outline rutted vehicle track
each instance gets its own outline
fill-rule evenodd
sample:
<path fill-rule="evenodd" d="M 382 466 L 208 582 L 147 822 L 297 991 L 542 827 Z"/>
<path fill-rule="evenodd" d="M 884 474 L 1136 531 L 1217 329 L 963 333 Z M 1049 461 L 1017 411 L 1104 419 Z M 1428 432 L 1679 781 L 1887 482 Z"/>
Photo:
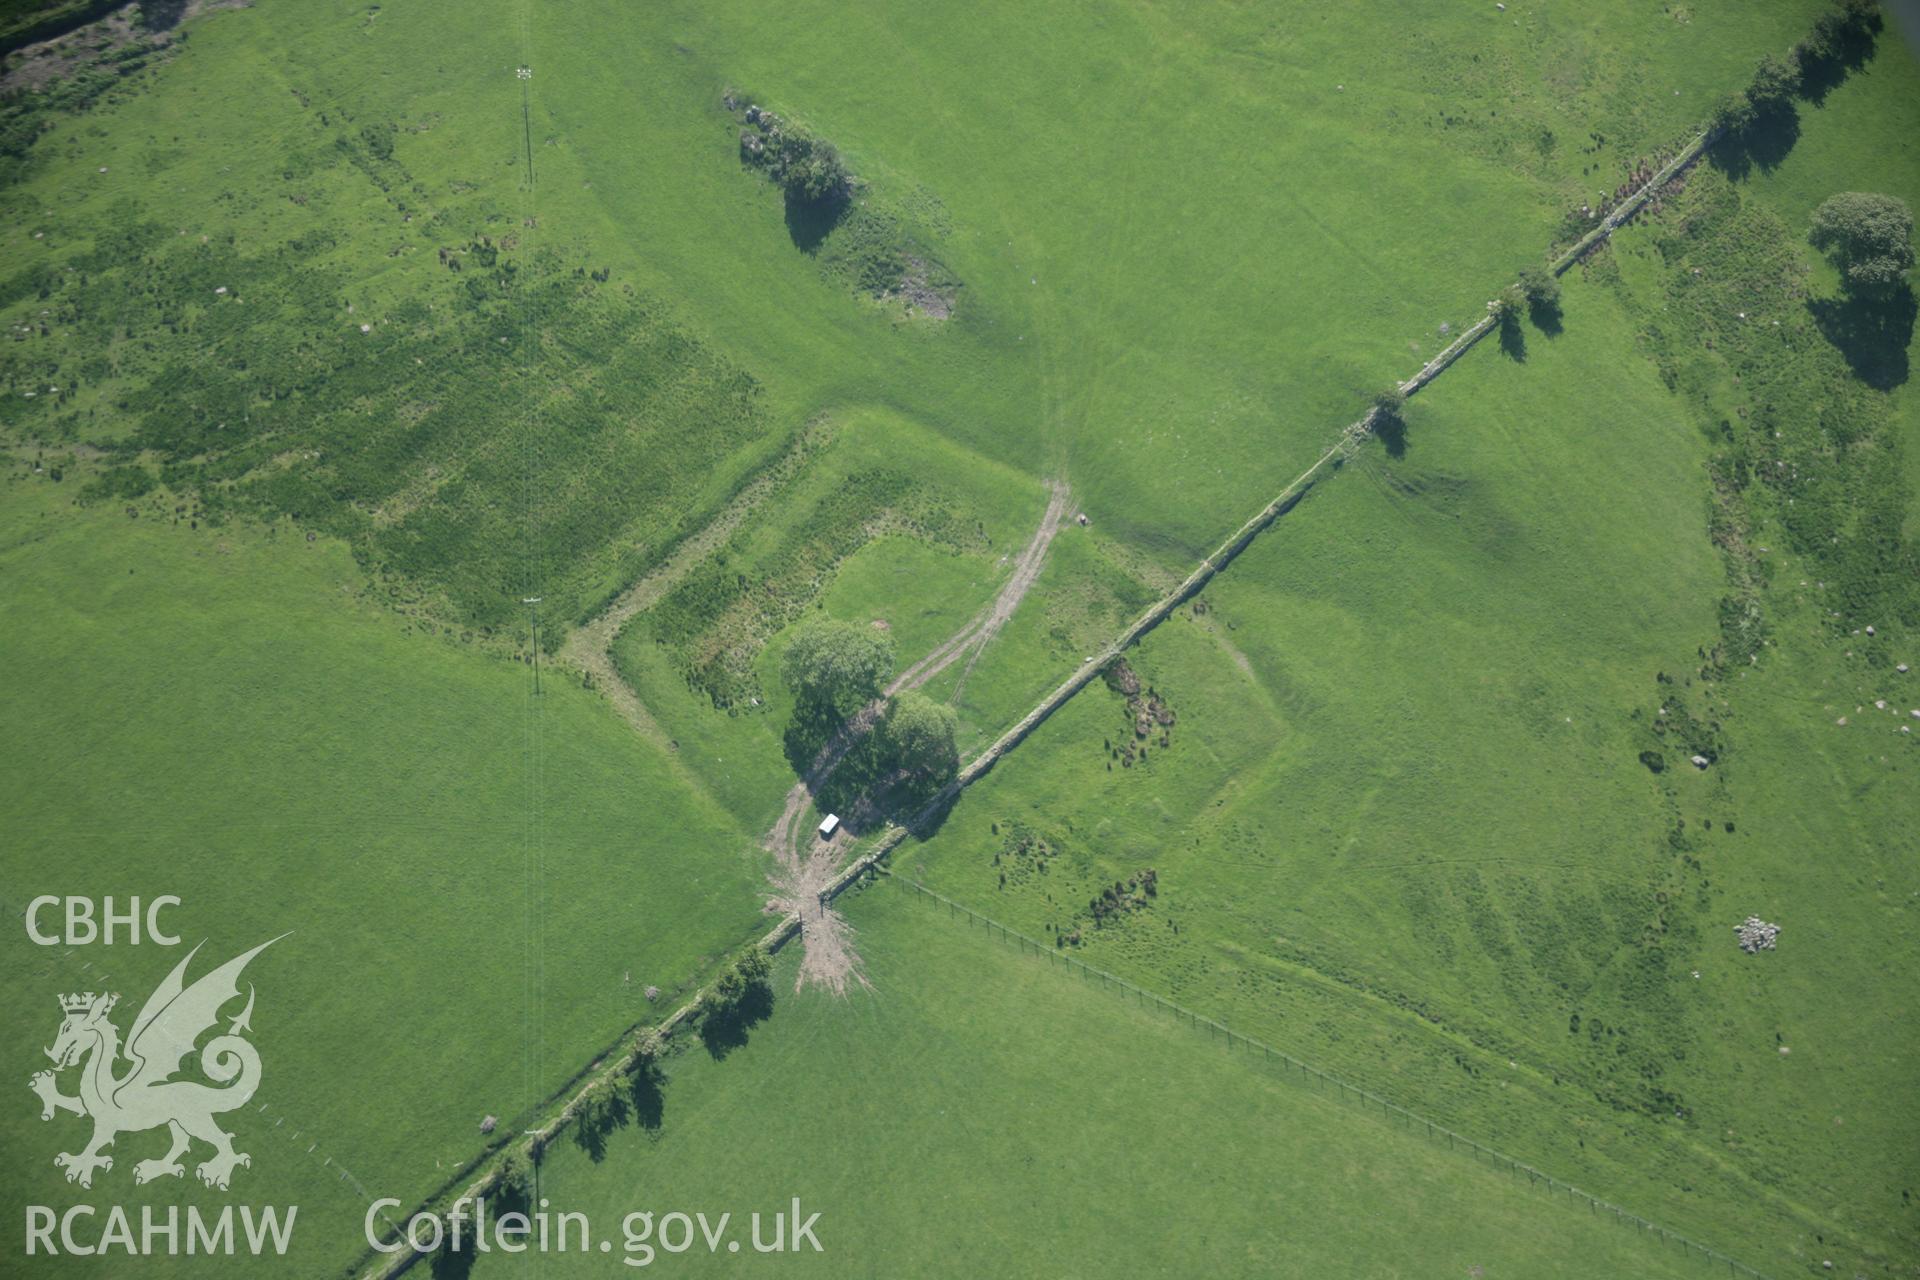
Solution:
<path fill-rule="evenodd" d="M 1015 560 L 1013 571 L 989 604 L 928 655 L 894 678 L 880 696 L 849 718 L 816 755 L 805 775 L 788 791 L 781 814 L 761 842 L 777 859 L 771 878 L 775 892 L 768 908 L 797 918 L 804 953 L 796 985 L 818 982 L 838 994 L 850 978 L 864 983 L 851 942 L 851 928 L 831 909 L 828 891 L 836 876 L 837 847 L 829 842 L 806 842 L 807 826 L 803 820 L 815 792 L 828 780 L 848 751 L 877 726 L 888 699 L 901 692 L 919 688 L 966 656 L 962 683 L 984 649 L 1012 617 L 1038 577 L 1049 548 L 1065 519 L 1070 491 L 1062 481 L 1048 481 L 1049 500 L 1037 529 Z"/>
<path fill-rule="evenodd" d="M 681 542 L 667 558 L 618 595 L 603 611 L 570 635 L 559 651 L 560 661 L 584 673 L 629 725 L 651 742 L 671 752 L 674 744 L 616 668 L 610 651 L 619 634 L 635 617 L 657 604 L 690 573 L 724 544 L 747 518 L 791 478 L 819 440 L 821 432 L 809 426 L 779 458 L 748 482 L 707 524 Z"/>
<path fill-rule="evenodd" d="M 1014 559 L 1012 572 L 991 601 L 930 653 L 894 678 L 878 698 L 842 725 L 787 794 L 780 815 L 761 843 L 775 858 L 769 909 L 797 917 L 806 951 L 800 978 L 842 992 L 849 977 L 858 980 L 858 966 L 844 922 L 831 912 L 824 892 L 835 876 L 837 847 L 826 842 L 807 849 L 802 839 L 812 795 L 828 780 L 848 751 L 877 725 L 888 697 L 922 686 L 965 657 L 962 684 L 983 651 L 1011 618 L 1037 579 L 1049 548 L 1065 520 L 1071 490 L 1062 482 L 1048 481 L 1049 498 L 1036 531 Z M 624 627 L 657 603 L 724 543 L 792 475 L 810 451 L 811 435 L 805 435 L 786 454 L 749 483 L 717 515 L 564 642 L 559 659 L 583 673 L 636 732 L 668 753 L 674 773 L 698 792 L 707 794 L 705 784 L 676 758 L 671 739 L 618 670 L 610 650 Z"/>
<path fill-rule="evenodd" d="M 795 846 L 794 824 L 807 805 L 811 793 L 824 783 L 850 748 L 872 728 L 884 706 L 885 699 L 904 691 L 920 688 L 966 655 L 969 669 L 1015 611 L 1036 580 L 1047 551 L 1064 518 L 1070 491 L 1063 482 L 1049 481 L 1050 498 L 1038 528 L 1014 562 L 1014 571 L 991 602 L 933 651 L 893 679 L 875 701 L 854 715 L 819 751 L 806 774 L 788 793 L 787 805 L 763 842 L 768 849 L 781 855 Z"/>

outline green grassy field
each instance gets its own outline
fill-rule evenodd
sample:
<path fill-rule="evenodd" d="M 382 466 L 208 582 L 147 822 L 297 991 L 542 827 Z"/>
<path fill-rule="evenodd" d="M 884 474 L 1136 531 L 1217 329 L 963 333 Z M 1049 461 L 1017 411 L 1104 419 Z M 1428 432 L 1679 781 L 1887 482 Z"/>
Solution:
<path fill-rule="evenodd" d="M 0 762 L 10 909 L 52 884 L 116 893 L 135 869 L 233 949 L 293 927 L 261 969 L 272 1112 L 305 1137 L 256 1140 L 257 1198 L 302 1204 L 301 1268 L 337 1270 L 359 1251 L 357 1192 L 420 1197 L 481 1149 L 480 1115 L 517 1122 L 623 1027 L 656 1014 L 761 924 L 763 830 L 790 784 L 778 663 L 787 629 L 809 613 L 887 624 L 905 667 L 990 600 L 1058 478 L 1093 522 L 1064 530 L 1033 593 L 968 678 L 941 676 L 969 749 L 991 740 L 1320 452 L 1376 391 L 1434 354 L 1638 161 L 1685 139 L 1764 54 L 1788 49 L 1820 4 L 1741 4 L 1169 10 L 1112 0 L 946 12 L 908 5 L 403 6 L 270 0 L 193 20 L 164 58 L 69 107 L 6 103 L 0 185 L 0 412 L 7 722 L 30 748 Z M 1803 242 L 1807 212 L 1836 189 L 1920 194 L 1920 72 L 1890 32 L 1875 59 L 1799 117 L 1779 163 L 1711 166 L 1568 282 L 1563 329 L 1485 345 L 1416 401 L 1405 452 L 1370 446 L 1128 658 L 1170 722 L 1137 743 L 1124 695 L 1092 685 L 897 860 L 901 871 L 1749 1261 L 1888 1274 L 1913 1257 L 1912 834 L 1920 825 L 1891 663 L 1914 660 L 1911 567 L 1920 448 L 1909 348 L 1836 351 L 1822 324 L 1835 279 Z M 859 1266 L 1177 1271 L 1193 1237 L 1245 1272 L 1655 1274 L 1672 1260 L 1350 1111 L 1196 1051 L 1191 1034 L 1089 999 L 1031 961 L 958 939 L 877 893 L 858 904 L 878 991 L 794 1001 L 725 1064 L 681 1061 L 664 1131 L 590 1162 L 561 1152 L 546 1175 L 579 1204 L 620 1205 L 640 1177 L 718 1204 L 769 1193 L 824 1144 Z M 802 439 L 820 444 L 726 543 L 617 639 L 615 663 L 673 744 L 656 750 L 564 670 L 533 699 L 525 596 L 542 596 L 547 652 Z M 729 93 L 795 118 L 842 149 L 862 185 L 825 237 L 740 156 Z M 14 939 L 8 1009 L 52 1036 L 50 984 L 153 983 L 168 957 L 55 957 Z M 1004 1227 L 915 1244 L 907 1226 L 937 1187 Z M 938 321 L 870 288 L 910 257 L 946 292 Z M 56 1204 L 76 1195 L 38 1155 L 5 1180 L 10 1198 Z M 809 1085 L 887 1061 L 898 1107 Z M 1741 956 L 1730 927 L 1752 911 L 1786 926 L 1779 953 Z M 54 1150 L 25 1103 L 0 1122 L 11 1149 Z M 1261 1176 L 1200 1169 L 1192 1150 L 1238 1152 Z M 1736 496 L 1712 479 L 1776 466 Z M 1113 1171 L 1133 1145 L 1169 1163 Z"/>
<path fill-rule="evenodd" d="M 420 633 L 370 602 L 345 551 L 289 532 L 194 531 L 147 507 L 132 521 L 117 508 L 76 514 L 58 500 L 66 486 L 14 477 L 6 481 L 0 579 L 6 583 L 4 715 L 18 744 L 3 763 L 9 854 L 3 896 L 11 914 L 40 892 L 181 897 L 171 918 L 188 944 L 208 939 L 195 974 L 265 939 L 293 931 L 252 965 L 268 1118 L 240 1117 L 233 1126 L 255 1162 L 234 1183 L 247 1202 L 300 1204 L 297 1261 L 304 1274 L 325 1273 L 353 1259 L 365 1202 L 336 1180 L 342 1164 L 374 1194 L 422 1197 L 480 1149 L 479 1120 L 493 1113 L 511 1127 L 629 1025 L 655 1017 L 710 959 L 758 931 L 753 841 L 677 780 L 666 762 L 574 684 L 549 678 L 536 705 L 529 670 Z M 16 925 L 4 948 L 7 1022 L 18 1029 L 4 1065 L 22 1095 L 0 1120 L 8 1149 L 22 1154 L 5 1181 L 10 1200 L 62 1205 L 86 1194 L 64 1184 L 50 1157 L 83 1139 L 82 1123 L 67 1115 L 45 1125 L 23 1087 L 58 1025 L 57 993 L 120 990 L 128 1019 L 181 953 L 153 946 L 40 949 Z M 125 1199 L 134 1159 L 159 1154 L 164 1134 L 123 1137 L 92 1196 Z M 21 1217 L 7 1214 L 0 1245 L 17 1257 Z M 226 1198 L 192 1184 L 177 1194 L 209 1206 Z"/>
<path fill-rule="evenodd" d="M 64 181 L 57 220 L 36 219 L 35 183 L 10 195 L 13 247 L 63 264 L 134 189 L 168 196 L 147 218 L 212 236 L 250 259 L 322 224 L 337 235 L 316 284 L 337 293 L 335 379 L 369 359 L 350 339 L 352 320 L 375 315 L 382 335 L 427 305 L 436 335 L 453 323 L 432 293 L 454 287 L 436 252 L 490 237 L 520 272 L 493 302 L 501 324 L 535 325 L 534 282 L 604 268 L 607 291 L 667 299 L 695 337 L 723 351 L 764 386 L 761 412 L 776 435 L 828 406 L 885 402 L 977 449 L 1036 470 L 1068 461 L 1097 521 L 1184 561 L 1218 533 L 1217 510 L 1251 509 L 1301 451 L 1387 378 L 1443 345 L 1437 326 L 1473 319 L 1481 294 L 1541 251 L 1565 208 L 1613 185 L 1639 156 L 1680 136 L 1759 53 L 1791 44 L 1813 5 L 1610 13 L 1576 22 L 1543 13 L 1447 15 L 1404 43 L 1367 39 L 1349 18 L 1278 26 L 1219 7 L 1172 24 L 1149 9 L 1087 5 L 1036 17 L 1010 7 L 959 26 L 907 9 L 837 13 L 601 8 L 525 24 L 510 6 L 472 13 L 451 43 L 428 12 L 324 4 L 284 13 L 261 7 L 207 21 L 138 101 L 55 130 L 34 151 Z M 740 165 L 720 96 L 727 85 L 762 95 L 837 141 L 869 183 L 867 203 L 922 227 L 963 284 L 953 321 L 906 325 L 797 252 L 772 188 Z M 941 48 L 944 58 L 880 57 L 830 77 L 836 47 L 879 39 L 879 48 Z M 507 359 L 539 388 L 550 356 L 510 341 Z M 554 544 L 549 573 L 568 572 L 591 541 Z M 1014 96 L 970 69 L 994 60 L 1005 84 L 1049 87 Z M 1141 96 L 1126 67 L 1182 91 Z M 526 131 L 534 141 L 534 187 L 517 152 Z M 258 109 L 205 113 L 202 94 Z M 979 151 L 978 137 L 1012 139 L 1000 153 Z M 487 542 L 445 559 L 484 561 Z M 453 372 L 497 386 L 485 366 Z"/>
<path fill-rule="evenodd" d="M 1291 473 L 1286 467 L 1380 384 L 1443 345 L 1436 326 L 1475 318 L 1484 292 L 1541 251 L 1565 208 L 1618 181 L 1624 163 L 1684 132 L 1762 51 L 1791 44 L 1812 8 L 1690 6 L 1684 22 L 1651 8 L 1574 19 L 1408 9 L 1368 14 L 1383 32 L 1418 15 L 1420 35 L 1404 43 L 1362 32 L 1359 16 L 1329 12 L 1291 23 L 1218 5 L 1175 18 L 1143 6 L 1084 4 L 1037 13 L 1006 5 L 958 19 L 905 6 L 580 11 L 624 56 L 605 60 L 559 24 L 534 24 L 528 36 L 546 128 L 541 203 L 629 230 L 638 273 L 684 291 L 755 369 L 827 404 L 880 396 L 984 451 L 1034 468 L 1066 461 L 1093 519 L 1183 563 L 1212 544 L 1222 510 L 1250 510 Z M 799 117 L 843 149 L 878 203 L 937 202 L 942 260 L 966 283 L 946 330 L 875 343 L 896 328 L 886 316 L 847 306 L 843 287 L 796 256 L 773 191 L 734 161 L 733 129 L 718 100 L 729 85 Z M 629 145 L 635 120 L 644 120 L 650 146 Z"/>
<path fill-rule="evenodd" d="M 632 1211 L 733 1213 L 739 1237 L 749 1239 L 748 1215 L 799 1197 L 807 1213 L 819 1209 L 822 1250 L 748 1262 L 808 1274 L 1171 1274 L 1385 1276 L 1444 1275 L 1685 1276 L 1702 1270 L 1702 1260 L 1545 1191 L 1252 1059 L 987 935 L 895 885 L 870 889 L 851 910 L 876 986 L 839 999 L 813 991 L 790 998 L 787 968 L 777 972 L 778 1009 L 743 1048 L 716 1061 L 696 1044 L 670 1062 L 655 1124 L 630 1124 L 609 1134 L 598 1157 L 572 1141 L 553 1147 L 538 1187 L 553 1213 L 582 1211 L 621 1256 L 621 1220 Z M 596 1252 L 517 1261 L 491 1253 L 471 1268 L 473 1276 L 597 1273 L 610 1263 Z M 658 1263 L 700 1273 L 742 1270 L 742 1260 L 701 1246 Z"/>
<path fill-rule="evenodd" d="M 1561 334 L 1526 331 L 1523 360 L 1486 345 L 1418 402 L 1404 458 L 1374 452 L 1309 499 L 1131 659 L 1179 719 L 1140 764 L 1115 760 L 1112 747 L 1133 737 L 1119 696 L 1093 688 L 966 798 L 936 838 L 902 857 L 900 866 L 1021 929 L 1078 934 L 1091 959 L 1362 1078 L 1578 1180 L 1596 1181 L 1707 1240 L 1749 1241 L 1757 1256 L 1890 1268 L 1915 1248 L 1904 1194 L 1915 1172 L 1906 1100 L 1916 1085 L 1902 1024 L 1916 815 L 1911 737 L 1896 730 L 1911 701 L 1892 665 L 1911 656 L 1911 579 L 1869 547 L 1875 512 L 1912 510 L 1896 441 L 1910 391 L 1860 388 L 1815 328 L 1803 293 L 1779 297 L 1780 263 L 1747 273 L 1739 262 L 1763 251 L 1811 261 L 1798 231 L 1770 242 L 1754 223 L 1708 213 L 1730 198 L 1783 226 L 1800 227 L 1814 202 L 1847 183 L 1907 192 L 1914 176 L 1901 122 L 1914 101 L 1915 69 L 1895 51 L 1809 116 L 1806 138 L 1777 171 L 1732 188 L 1713 171 L 1570 284 Z M 1753 419 L 1779 428 L 1782 463 L 1840 472 L 1834 484 L 1762 486 L 1740 512 L 1741 575 L 1708 534 L 1729 521 L 1706 478 L 1724 433 L 1695 390 L 1751 388 L 1763 368 L 1774 380 L 1720 408 L 1840 396 L 1875 451 L 1834 451 L 1805 412 Z M 1731 928 L 1749 913 L 1800 920 L 1801 944 L 1751 959 L 1734 948 Z M 1158 872 L 1158 900 L 1095 925 L 1090 900 L 1148 866 Z M 1750 666 L 1719 614 L 1745 590 L 1759 601 L 1769 639 Z M 1889 140 L 1872 170 L 1811 159 L 1818 131 Z M 1727 282 L 1713 314 L 1667 316 L 1696 261 Z M 1689 328 L 1738 330 L 1744 306 L 1758 337 L 1683 340 Z M 1870 639 L 1848 601 L 1878 601 L 1887 617 Z M 1702 256 L 1665 262 L 1656 247 L 1678 236 Z M 1667 762 L 1656 776 L 1637 757 L 1650 749 Z"/>

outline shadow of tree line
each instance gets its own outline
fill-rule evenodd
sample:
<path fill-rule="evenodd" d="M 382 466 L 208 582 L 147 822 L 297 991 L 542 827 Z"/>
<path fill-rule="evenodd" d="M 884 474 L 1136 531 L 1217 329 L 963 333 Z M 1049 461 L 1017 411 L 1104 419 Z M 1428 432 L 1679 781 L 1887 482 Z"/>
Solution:
<path fill-rule="evenodd" d="M 1791 100 L 1784 100 L 1755 111 L 1751 119 L 1739 127 L 1725 131 L 1708 149 L 1708 161 L 1735 181 L 1745 180 L 1755 168 L 1769 173 L 1780 165 L 1798 142 L 1801 130 L 1798 111 Z"/>
<path fill-rule="evenodd" d="M 751 1030 L 772 1015 L 774 1004 L 773 993 L 769 982 L 759 981 L 747 989 L 736 1003 L 703 1015 L 698 1032 L 703 1046 L 714 1060 L 722 1060 L 735 1050 L 744 1047 L 749 1041 Z"/>
<path fill-rule="evenodd" d="M 650 1030 L 643 1034 L 629 1069 L 590 1087 L 579 1103 L 571 1127 L 572 1140 L 596 1164 L 604 1160 L 611 1135 L 632 1125 L 651 1138 L 660 1134 L 665 1116 L 666 1061 L 671 1043 Z M 748 1042 L 750 1030 L 772 1015 L 774 1004 L 768 956 L 756 945 L 723 971 L 702 1003 L 696 1032 L 710 1055 L 718 1061 Z M 510 1152 L 492 1189 L 485 1196 L 488 1223 L 495 1224 L 508 1213 L 530 1214 L 539 1193 L 540 1158 L 537 1146 L 532 1161 L 516 1151 Z M 476 1260 L 472 1212 L 465 1221 L 460 1248 L 454 1249 L 450 1230 L 427 1263 L 434 1280 L 466 1280 Z"/>
<path fill-rule="evenodd" d="M 1550 340 L 1559 336 L 1564 329 L 1560 287 L 1557 279 L 1547 267 L 1534 266 L 1522 269 L 1517 283 L 1504 291 L 1494 305 L 1498 338 L 1502 353 L 1519 363 L 1527 359 L 1527 338 L 1520 318 L 1523 311 L 1534 327 Z M 1389 453 L 1399 457 L 1389 444 Z"/>
<path fill-rule="evenodd" d="M 608 1138 L 616 1131 L 634 1125 L 649 1135 L 658 1134 L 664 1120 L 664 1088 L 668 1078 L 656 1054 L 644 1058 L 600 1098 L 590 1100 L 577 1116 L 573 1128 L 573 1140 L 596 1164 L 604 1159 Z"/>
<path fill-rule="evenodd" d="M 1747 90 L 1726 102 L 1715 117 L 1722 133 L 1708 150 L 1709 161 L 1734 181 L 1742 181 L 1756 169 L 1767 173 L 1782 163 L 1800 138 L 1799 100 L 1817 106 L 1874 58 L 1885 21 L 1873 0 L 1838 0 L 1834 8 L 1818 17 L 1808 37 L 1795 46 L 1787 60 L 1764 59 Z M 1854 375 L 1876 390 L 1892 390 L 1910 377 L 1910 349 L 1920 308 L 1910 284 L 1902 283 L 1877 291 L 1846 290 L 1840 297 L 1811 299 L 1805 304 L 1818 329 L 1846 361 Z"/>
<path fill-rule="evenodd" d="M 1874 0 L 1838 0 L 1834 8 L 1817 18 L 1809 35 L 1794 47 L 1786 59 L 1764 58 L 1747 90 L 1733 95 L 1717 110 L 1714 121 L 1721 133 L 1707 151 L 1709 162 L 1735 181 L 1743 180 L 1756 168 L 1767 173 L 1782 163 L 1799 139 L 1801 128 L 1796 98 L 1817 105 L 1873 58 L 1884 21 Z"/>

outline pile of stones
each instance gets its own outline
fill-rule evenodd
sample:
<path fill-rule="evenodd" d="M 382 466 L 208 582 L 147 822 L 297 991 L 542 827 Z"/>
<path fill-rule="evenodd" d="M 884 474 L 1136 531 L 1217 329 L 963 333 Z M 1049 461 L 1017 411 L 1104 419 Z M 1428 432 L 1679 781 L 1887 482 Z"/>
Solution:
<path fill-rule="evenodd" d="M 1779 926 L 1762 920 L 1756 916 L 1750 916 L 1735 929 L 1741 950 L 1750 953 L 1775 949 Z"/>

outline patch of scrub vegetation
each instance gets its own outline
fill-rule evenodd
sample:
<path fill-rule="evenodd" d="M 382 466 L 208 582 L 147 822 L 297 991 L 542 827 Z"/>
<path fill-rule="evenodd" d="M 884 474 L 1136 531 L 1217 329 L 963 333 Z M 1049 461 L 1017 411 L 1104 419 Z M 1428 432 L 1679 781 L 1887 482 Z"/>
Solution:
<path fill-rule="evenodd" d="M 1152 687 L 1146 687 L 1123 656 L 1109 663 L 1102 674 L 1107 687 L 1124 699 L 1126 729 L 1119 735 L 1120 743 L 1117 747 L 1112 738 L 1103 739 L 1103 747 L 1109 757 L 1109 770 L 1116 761 L 1124 768 L 1132 768 L 1137 758 L 1144 763 L 1150 744 L 1165 749 L 1172 745 L 1172 730 L 1177 718 L 1175 711 Z"/>
<path fill-rule="evenodd" d="M 101 469 L 78 488 L 80 500 L 87 503 L 115 500 L 129 500 L 143 497 L 155 489 L 156 481 L 152 470 L 137 464 L 119 464 Z"/>
<path fill-rule="evenodd" d="M 879 884 L 848 905 L 874 988 L 836 997 L 816 989 L 785 998 L 744 1048 L 725 1057 L 668 1051 L 653 1122 L 614 1132 L 595 1149 L 560 1142 L 546 1153 L 538 1186 L 552 1213 L 581 1212 L 613 1239 L 639 1185 L 658 1206 L 724 1205 L 734 1214 L 728 1233 L 749 1239 L 746 1215 L 762 1213 L 763 1240 L 797 1193 L 823 1247 L 782 1254 L 781 1271 L 839 1277 L 850 1269 L 923 1277 L 1048 1274 L 1068 1257 L 1073 1273 L 1322 1275 L 1449 1274 L 1681 1278 L 1703 1272 L 1703 1261 L 1473 1156 L 1268 1065 L 1256 1053 L 1225 1052 L 1217 1039 L 968 925 L 904 887 Z M 474 1278 L 603 1273 L 607 1259 L 594 1251 L 515 1256 L 496 1249 L 473 1260 Z M 670 1255 L 659 1249 L 657 1214 L 650 1243 L 656 1264 L 704 1275 L 738 1270 L 724 1243 Z M 791 986 L 796 957 L 784 952 L 774 961 L 774 987 Z M 1113 1195 L 1116 1151 L 1128 1152 L 1127 1195 Z M 878 1103 L 868 1080 L 910 1081 Z"/>
<path fill-rule="evenodd" d="M 1715 439 L 1716 529 L 1733 581 L 1719 653 L 1751 664 L 1768 641 L 1755 635 L 1760 583 L 1773 577 L 1771 562 L 1753 542 L 1755 527 L 1769 528 L 1814 578 L 1834 633 L 1860 633 L 1855 646 L 1872 665 L 1885 667 L 1920 622 L 1920 544 L 1903 531 L 1910 497 L 1888 389 L 1905 381 L 1915 303 L 1903 278 L 1877 288 L 1823 291 L 1806 259 L 1809 228 L 1790 226 L 1764 202 L 1746 198 L 1727 176 L 1711 171 L 1698 178 L 1653 239 L 1666 270 L 1646 286 L 1657 290 L 1661 306 L 1648 308 L 1647 339 L 1668 384 L 1681 394 Z"/>
<path fill-rule="evenodd" d="M 848 171 L 839 151 L 800 123 L 759 105 L 748 96 L 729 89 L 722 104 L 740 123 L 739 142 L 742 163 L 763 173 L 784 191 L 787 223 L 796 245 L 816 257 L 824 272 L 866 298 L 900 307 L 906 315 L 943 320 L 951 315 L 960 282 L 936 257 L 932 245 L 945 220 L 938 200 L 926 194 L 903 200 L 892 197 L 887 190 Z"/>
<path fill-rule="evenodd" d="M 397 602 L 486 633 L 520 621 L 532 582 L 560 623 L 581 621 L 648 565 L 681 530 L 712 475 L 768 438 L 755 380 L 677 323 L 660 303 L 550 255 L 520 254 L 514 233 L 479 234 L 440 251 L 446 271 L 428 275 L 421 290 L 392 306 L 354 304 L 350 272 L 329 262 L 337 239 L 320 229 L 263 252 L 244 253 L 232 237 L 197 243 L 124 206 L 88 248 L 18 269 L 0 287 L 18 339 L 0 351 L 0 424 L 21 438 L 87 442 L 123 467 L 143 458 L 203 524 L 241 516 L 280 519 L 345 540 Z M 343 145 L 343 154 L 379 156 L 379 134 Z"/>
<path fill-rule="evenodd" d="M 770 636 L 802 615 L 845 558 L 882 533 L 896 533 L 954 553 L 985 550 L 981 523 L 951 489 L 899 469 L 873 467 L 842 475 L 798 520 L 783 512 L 777 536 L 768 540 L 764 523 L 749 524 L 650 611 L 642 626 L 655 642 L 671 651 L 687 685 L 708 697 L 716 709 L 731 710 L 760 705 L 764 698 L 755 662 Z"/>
<path fill-rule="evenodd" d="M 946 321 L 954 312 L 962 283 L 936 254 L 933 235 L 917 225 L 906 207 L 891 200 L 885 192 L 867 189 L 856 200 L 854 206 L 817 251 L 821 268 L 862 296 L 900 312 L 904 317 Z"/>
<path fill-rule="evenodd" d="M 57 121 L 82 115 L 96 105 L 129 101 L 142 87 L 136 76 L 166 60 L 188 33 L 171 31 L 185 2 L 143 5 L 80 0 L 63 6 L 29 1 L 0 8 L 0 79 L 0 188 L 22 181 L 33 171 L 35 146 Z"/>
<path fill-rule="evenodd" d="M 1043 916 L 1045 935 L 1059 948 L 1082 946 L 1091 930 L 1119 931 L 1136 922 L 1131 918 L 1156 906 L 1160 891 L 1158 871 L 1152 867 L 1140 868 L 1122 878 L 1106 880 L 1107 869 L 1078 836 L 1069 831 L 1038 828 L 1021 819 L 991 823 L 992 833 L 1004 837 L 991 862 L 997 873 L 997 892 L 1025 899 L 1025 905 Z M 1171 920 L 1162 915 L 1158 928 L 1172 928 Z"/>
<path fill-rule="evenodd" d="M 1669 768 L 1685 764 L 1701 769 L 1708 768 L 1723 755 L 1722 723 L 1717 717 L 1724 708 L 1704 671 L 1701 689 L 1694 690 L 1694 677 L 1688 676 L 1679 682 L 1663 671 L 1654 677 L 1659 688 L 1659 707 L 1650 714 L 1637 709 L 1633 717 L 1644 725 L 1650 746 L 1639 754 L 1640 762 L 1656 775 Z M 1692 705 L 1698 698 L 1708 705 L 1697 715 Z"/>
<path fill-rule="evenodd" d="M 731 90 L 722 101 L 730 111 L 737 109 L 743 123 L 749 126 L 740 133 L 740 151 L 743 162 L 764 171 L 767 177 L 781 187 L 791 205 L 835 217 L 849 198 L 855 181 L 832 143 L 819 138 L 798 121 L 791 121 L 753 103 L 740 104 Z"/>

